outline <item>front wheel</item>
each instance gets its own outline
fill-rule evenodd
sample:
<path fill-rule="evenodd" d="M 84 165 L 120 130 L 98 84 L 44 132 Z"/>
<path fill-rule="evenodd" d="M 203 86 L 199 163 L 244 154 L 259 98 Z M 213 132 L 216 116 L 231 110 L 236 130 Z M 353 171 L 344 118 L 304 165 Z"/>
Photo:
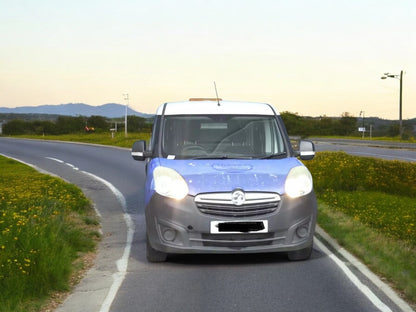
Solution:
<path fill-rule="evenodd" d="M 167 254 L 163 252 L 157 250 L 152 247 L 149 241 L 149 239 L 147 236 L 146 245 L 146 252 L 147 260 L 150 262 L 165 262 L 167 259 Z"/>
<path fill-rule="evenodd" d="M 307 247 L 306 248 L 294 251 L 291 251 L 287 253 L 289 260 L 293 261 L 297 261 L 306 260 L 310 258 L 312 251 L 312 245 L 311 245 Z"/>

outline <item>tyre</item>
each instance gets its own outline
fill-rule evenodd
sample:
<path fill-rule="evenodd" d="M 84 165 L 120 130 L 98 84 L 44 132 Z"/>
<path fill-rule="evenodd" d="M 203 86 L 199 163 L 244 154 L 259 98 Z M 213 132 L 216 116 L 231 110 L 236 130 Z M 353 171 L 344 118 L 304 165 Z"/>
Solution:
<path fill-rule="evenodd" d="M 152 247 L 149 241 L 149 239 L 147 236 L 146 245 L 146 254 L 148 262 L 165 262 L 167 259 L 167 254 L 163 252 L 157 250 Z"/>
<path fill-rule="evenodd" d="M 309 246 L 303 249 L 288 252 L 288 256 L 289 260 L 294 261 L 300 261 L 309 259 L 311 255 L 312 251 L 312 245 Z"/>

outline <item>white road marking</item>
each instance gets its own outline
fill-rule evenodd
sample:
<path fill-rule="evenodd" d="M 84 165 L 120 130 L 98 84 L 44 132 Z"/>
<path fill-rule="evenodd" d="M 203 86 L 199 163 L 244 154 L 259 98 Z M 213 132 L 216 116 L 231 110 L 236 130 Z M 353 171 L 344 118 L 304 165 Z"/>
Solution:
<path fill-rule="evenodd" d="M 60 163 L 64 164 L 74 169 L 74 170 L 78 170 L 80 169 L 72 164 L 68 163 L 67 163 L 62 160 L 56 158 L 50 157 L 44 157 L 46 158 L 57 162 Z"/>
<path fill-rule="evenodd" d="M 414 312 L 414 311 L 407 302 L 406 302 L 387 284 L 382 281 L 377 275 L 372 272 L 361 262 L 344 248 L 339 245 L 336 240 L 331 237 L 317 224 L 316 231 L 323 239 L 325 241 L 335 250 L 364 275 L 393 302 L 404 312 Z"/>
<path fill-rule="evenodd" d="M 319 249 L 321 249 L 324 253 L 328 255 L 329 258 L 335 262 L 353 284 L 366 296 L 379 311 L 384 312 L 392 312 L 392 310 L 379 299 L 368 287 L 361 282 L 357 276 L 353 274 L 351 270 L 346 266 L 346 264 L 333 254 L 320 240 L 315 237 L 315 242 Z"/>
<path fill-rule="evenodd" d="M 130 216 L 127 212 L 127 207 L 125 198 L 121 192 L 108 181 L 97 176 L 91 173 L 84 171 L 80 171 L 101 182 L 107 186 L 115 195 L 119 201 L 122 207 L 123 211 L 123 216 L 127 226 L 127 235 L 126 242 L 123 254 L 121 258 L 116 261 L 117 272 L 113 274 L 113 282 L 107 295 L 100 308 L 100 312 L 107 312 L 110 308 L 127 273 L 128 263 L 129 258 L 135 229 L 134 224 Z"/>
<path fill-rule="evenodd" d="M 50 157 L 45 157 L 45 158 L 55 161 L 59 163 L 64 163 L 64 161 L 56 158 Z"/>
<path fill-rule="evenodd" d="M 65 164 L 75 170 L 79 170 L 79 168 L 74 166 L 74 165 L 69 163 L 65 163 Z"/>

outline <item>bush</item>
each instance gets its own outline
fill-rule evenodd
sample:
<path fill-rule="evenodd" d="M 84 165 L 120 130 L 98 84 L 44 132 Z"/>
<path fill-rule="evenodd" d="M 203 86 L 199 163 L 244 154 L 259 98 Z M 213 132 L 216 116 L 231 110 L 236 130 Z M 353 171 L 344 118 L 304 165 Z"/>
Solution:
<path fill-rule="evenodd" d="M 319 152 L 314 159 L 305 163 L 313 175 L 315 191 L 321 192 L 330 189 L 337 191 L 376 191 L 394 195 L 400 195 L 412 197 L 416 197 L 416 165 L 411 163 L 378 159 L 374 158 L 358 157 L 349 155 L 343 152 Z"/>

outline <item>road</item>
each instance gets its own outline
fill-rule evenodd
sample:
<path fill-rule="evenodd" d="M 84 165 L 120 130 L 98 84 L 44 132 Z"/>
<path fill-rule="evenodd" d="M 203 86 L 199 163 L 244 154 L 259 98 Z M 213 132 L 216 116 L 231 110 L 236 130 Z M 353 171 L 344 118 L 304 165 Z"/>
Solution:
<path fill-rule="evenodd" d="M 416 143 L 405 143 L 383 142 L 372 141 L 354 140 L 326 139 L 311 139 L 315 144 L 317 151 L 344 151 L 352 155 L 360 156 L 381 158 L 389 160 L 395 160 L 416 162 Z"/>
<path fill-rule="evenodd" d="M 0 138 L 0 154 L 15 158 L 59 176 L 79 186 L 94 201 L 101 216 L 103 235 L 95 265 L 58 311 L 128 311 L 321 311 L 402 311 L 390 298 L 345 259 L 340 259 L 331 253 L 316 239 L 311 260 L 299 262 L 289 262 L 284 255 L 276 254 L 242 255 L 200 255 L 172 257 L 168 263 L 150 264 L 145 259 L 145 235 L 144 208 L 142 204 L 144 176 L 143 165 L 131 159 L 129 150 L 108 147 L 54 142 Z"/>

